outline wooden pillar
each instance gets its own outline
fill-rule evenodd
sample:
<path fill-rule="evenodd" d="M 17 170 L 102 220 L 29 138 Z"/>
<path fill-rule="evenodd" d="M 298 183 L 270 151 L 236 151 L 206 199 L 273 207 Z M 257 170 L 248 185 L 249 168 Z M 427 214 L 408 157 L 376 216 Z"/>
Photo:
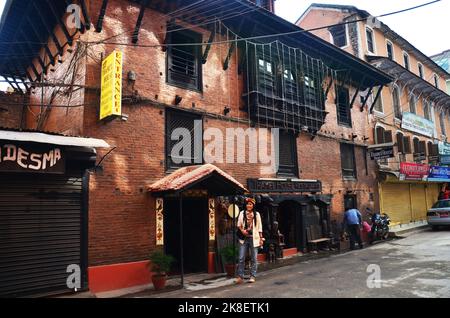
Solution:
<path fill-rule="evenodd" d="M 164 244 L 164 199 L 162 198 L 157 198 L 156 201 L 156 246 L 163 246 Z"/>

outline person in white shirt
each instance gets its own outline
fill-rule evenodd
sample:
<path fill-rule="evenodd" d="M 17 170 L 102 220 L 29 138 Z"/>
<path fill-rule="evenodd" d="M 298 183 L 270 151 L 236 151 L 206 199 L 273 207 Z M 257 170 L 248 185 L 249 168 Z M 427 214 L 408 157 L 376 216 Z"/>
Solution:
<path fill-rule="evenodd" d="M 262 225 L 260 213 L 254 211 L 254 209 L 256 202 L 254 198 L 246 198 L 246 210 L 240 212 L 237 223 L 238 231 L 240 231 L 239 240 L 239 260 L 236 283 L 239 284 L 243 283 L 245 261 L 247 249 L 251 251 L 251 277 L 249 282 L 253 284 L 256 280 L 257 270 L 257 256 L 259 247 L 263 246 L 264 242 Z"/>

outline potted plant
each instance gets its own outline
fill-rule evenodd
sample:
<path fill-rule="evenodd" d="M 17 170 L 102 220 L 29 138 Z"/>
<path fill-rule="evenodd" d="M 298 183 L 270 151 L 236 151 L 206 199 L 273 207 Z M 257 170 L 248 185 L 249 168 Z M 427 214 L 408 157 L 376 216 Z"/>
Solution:
<path fill-rule="evenodd" d="M 236 267 L 236 263 L 238 256 L 239 255 L 237 246 L 236 245 L 233 249 L 233 246 L 227 246 L 223 248 L 222 248 L 219 253 L 223 258 L 225 262 L 225 269 L 228 277 L 234 277 L 235 275 Z"/>
<path fill-rule="evenodd" d="M 170 255 L 166 255 L 162 250 L 156 250 L 151 254 L 149 259 L 151 263 L 151 270 L 153 274 L 152 276 L 152 280 L 155 290 L 160 290 L 164 288 L 166 284 L 167 278 L 167 274 L 169 271 L 173 262 L 174 262 L 174 258 Z"/>

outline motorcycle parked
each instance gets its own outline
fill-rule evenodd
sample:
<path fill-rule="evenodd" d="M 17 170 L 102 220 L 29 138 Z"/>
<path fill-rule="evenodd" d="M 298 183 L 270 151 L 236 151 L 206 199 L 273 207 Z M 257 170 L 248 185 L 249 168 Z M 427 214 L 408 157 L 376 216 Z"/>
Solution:
<path fill-rule="evenodd" d="M 372 226 L 371 231 L 369 234 L 369 244 L 373 244 L 374 241 L 379 240 L 385 240 L 388 238 L 389 234 L 389 229 L 390 219 L 388 215 L 386 214 L 374 213 L 372 214 L 368 214 L 372 216 L 371 217 Z"/>

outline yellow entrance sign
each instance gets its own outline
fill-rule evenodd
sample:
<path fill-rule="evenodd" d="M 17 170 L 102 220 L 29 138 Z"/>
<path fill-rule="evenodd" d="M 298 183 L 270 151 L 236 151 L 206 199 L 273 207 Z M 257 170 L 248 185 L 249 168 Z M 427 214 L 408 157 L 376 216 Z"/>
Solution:
<path fill-rule="evenodd" d="M 102 66 L 101 91 L 100 114 L 100 120 L 113 116 L 122 116 L 122 107 L 121 103 L 122 95 L 122 73 L 123 53 L 118 51 L 114 51 L 103 61 Z"/>

